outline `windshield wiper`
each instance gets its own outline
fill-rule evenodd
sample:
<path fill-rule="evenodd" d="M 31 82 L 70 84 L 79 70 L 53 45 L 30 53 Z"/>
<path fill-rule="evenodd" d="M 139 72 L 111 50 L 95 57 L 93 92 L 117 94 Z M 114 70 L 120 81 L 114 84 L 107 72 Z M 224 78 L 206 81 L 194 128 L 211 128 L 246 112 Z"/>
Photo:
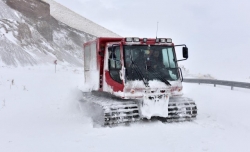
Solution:
<path fill-rule="evenodd" d="M 132 69 L 134 69 L 135 73 L 142 79 L 145 86 L 148 87 L 149 87 L 149 85 L 148 81 L 144 76 L 139 67 L 132 61 Z"/>
<path fill-rule="evenodd" d="M 141 78 L 143 82 L 146 87 L 149 87 L 149 85 L 148 81 L 144 76 L 142 72 L 135 62 L 133 61 L 132 57 L 131 53 L 132 54 L 130 49 L 130 59 L 132 64 L 132 68 L 139 77 Z"/>
<path fill-rule="evenodd" d="M 166 84 L 166 85 L 171 86 L 171 85 L 162 75 L 158 74 L 159 73 L 155 71 L 154 68 L 152 68 L 151 66 L 150 71 L 153 71 L 150 73 L 160 80 Z"/>

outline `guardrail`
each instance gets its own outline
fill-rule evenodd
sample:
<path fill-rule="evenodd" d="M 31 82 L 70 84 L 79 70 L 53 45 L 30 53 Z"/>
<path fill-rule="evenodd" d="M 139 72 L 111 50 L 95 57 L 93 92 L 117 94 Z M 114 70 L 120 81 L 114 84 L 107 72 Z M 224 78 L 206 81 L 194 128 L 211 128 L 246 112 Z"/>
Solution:
<path fill-rule="evenodd" d="M 197 79 L 185 78 L 184 77 L 183 82 L 192 83 L 197 83 L 202 84 L 200 83 L 207 84 L 213 84 L 215 88 L 216 86 L 217 85 L 230 86 L 232 91 L 234 87 L 245 88 L 250 89 L 250 83 L 243 82 L 229 81 L 221 80 L 205 79 Z"/>

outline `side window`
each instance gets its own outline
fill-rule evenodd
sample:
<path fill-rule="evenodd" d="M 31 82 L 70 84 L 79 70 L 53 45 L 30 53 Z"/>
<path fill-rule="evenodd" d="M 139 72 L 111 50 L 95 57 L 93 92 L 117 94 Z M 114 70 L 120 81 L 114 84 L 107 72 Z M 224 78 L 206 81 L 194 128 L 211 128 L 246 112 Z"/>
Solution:
<path fill-rule="evenodd" d="M 121 62 L 120 51 L 120 46 L 114 46 L 116 47 L 112 50 L 111 48 L 109 51 L 109 68 L 110 74 L 112 78 L 113 79 L 118 82 L 121 83 L 122 83 L 122 80 L 120 78 Z"/>
<path fill-rule="evenodd" d="M 110 69 L 115 69 L 120 70 L 121 68 L 121 63 L 120 59 L 121 61 L 120 54 L 120 49 L 117 45 L 117 47 L 115 47 L 114 51 L 109 51 L 109 65 Z"/>

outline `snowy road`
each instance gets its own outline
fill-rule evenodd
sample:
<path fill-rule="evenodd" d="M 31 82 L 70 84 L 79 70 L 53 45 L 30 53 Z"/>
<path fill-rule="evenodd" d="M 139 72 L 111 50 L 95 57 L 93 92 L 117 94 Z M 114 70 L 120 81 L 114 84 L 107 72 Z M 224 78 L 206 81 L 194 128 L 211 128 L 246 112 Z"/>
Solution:
<path fill-rule="evenodd" d="M 122 126 L 111 128 L 107 128 L 94 127 L 90 119 L 82 114 L 79 108 L 77 102 L 81 97 L 81 93 L 78 88 L 82 87 L 83 79 L 83 74 L 81 69 L 70 67 L 60 67 L 55 75 L 53 66 L 49 67 L 44 67 L 16 68 L 0 68 L 0 145 L 1 151 L 8 152 L 38 152 L 63 151 L 76 152 L 80 151 L 103 152 L 132 152 L 137 151 L 150 152 L 154 151 L 159 152 L 173 151 L 180 152 L 186 151 L 195 152 L 205 151 L 218 152 L 225 151 L 230 152 L 239 151 L 244 152 L 249 151 L 250 147 L 249 143 L 250 139 L 250 121 L 248 117 L 250 116 L 250 90 L 244 89 L 240 89 L 230 90 L 230 87 L 217 87 L 215 88 L 211 85 L 184 84 L 184 93 L 196 101 L 198 108 L 198 115 L 196 120 L 191 122 L 173 123 L 163 123 L 159 121 L 138 122 L 127 126 Z"/>

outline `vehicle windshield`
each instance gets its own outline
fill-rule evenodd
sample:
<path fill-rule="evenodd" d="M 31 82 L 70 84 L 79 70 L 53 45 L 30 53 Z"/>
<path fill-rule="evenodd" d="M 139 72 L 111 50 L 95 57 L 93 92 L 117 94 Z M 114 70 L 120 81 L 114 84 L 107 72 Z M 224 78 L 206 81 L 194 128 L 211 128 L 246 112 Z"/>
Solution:
<path fill-rule="evenodd" d="M 175 56 L 174 50 L 172 46 L 152 45 L 151 46 L 139 45 L 132 46 L 126 45 L 128 46 L 124 46 L 125 65 L 126 71 L 126 76 L 127 80 L 141 80 L 145 79 L 150 80 L 156 80 L 163 81 L 165 80 L 170 81 L 174 81 L 178 79 L 179 79 L 178 69 L 176 61 Z"/>

